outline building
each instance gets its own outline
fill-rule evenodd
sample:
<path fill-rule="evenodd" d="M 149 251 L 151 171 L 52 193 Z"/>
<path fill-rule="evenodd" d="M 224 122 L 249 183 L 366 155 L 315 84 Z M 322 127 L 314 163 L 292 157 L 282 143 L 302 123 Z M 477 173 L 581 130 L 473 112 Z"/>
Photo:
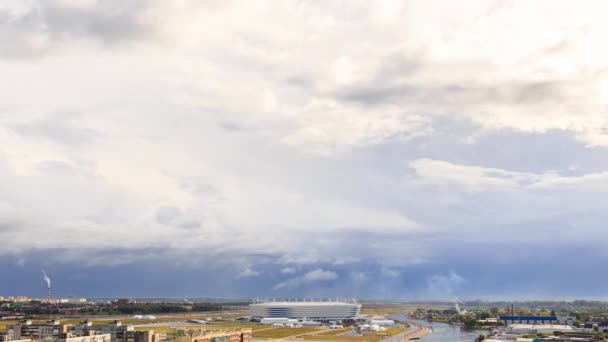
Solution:
<path fill-rule="evenodd" d="M 7 325 L 6 330 L 6 335 L 10 336 L 12 340 L 29 339 L 48 339 L 59 336 L 60 334 L 68 332 L 68 326 L 59 324 L 61 322 L 54 320 L 50 320 L 43 324 L 32 324 L 32 320 L 24 320 L 15 324 Z"/>
<path fill-rule="evenodd" d="M 66 299 L 67 303 L 78 304 L 88 303 L 86 298 L 84 298 L 69 297 Z"/>
<path fill-rule="evenodd" d="M 132 325 L 122 325 L 121 322 L 115 321 L 106 325 L 93 325 L 88 321 L 81 322 L 77 325 L 63 324 L 55 320 L 49 321 L 45 324 L 34 324 L 29 320 L 25 320 L 16 324 L 8 325 L 6 335 L 12 341 L 27 338 L 36 340 L 53 339 L 59 339 L 59 342 L 157 342 L 160 338 L 151 330 L 136 331 Z"/>
<path fill-rule="evenodd" d="M 32 342 L 32 340 L 30 339 L 21 339 L 17 340 L 13 339 L 7 335 L 1 334 L 0 332 L 0 342 Z"/>
<path fill-rule="evenodd" d="M 31 301 L 31 299 L 25 296 L 18 296 L 16 297 L 10 296 L 8 297 L 4 297 L 3 296 L 2 301 L 17 302 L 22 303 Z"/>
<path fill-rule="evenodd" d="M 305 320 L 308 319 L 323 321 L 336 320 L 354 320 L 359 314 L 361 307 L 355 300 L 350 301 L 256 301 L 249 306 L 252 317 L 263 318 L 285 318 Z"/>
<path fill-rule="evenodd" d="M 384 327 L 389 326 L 395 326 L 395 322 L 393 320 L 381 319 L 383 320 L 377 319 L 372 319 L 367 322 L 369 325 L 373 325 L 384 326 Z"/>
<path fill-rule="evenodd" d="M 507 334 L 527 335 L 534 334 L 541 334 L 557 332 L 566 333 L 574 331 L 572 327 L 567 325 L 540 324 L 539 325 L 531 324 L 513 324 L 508 326 L 506 330 Z"/>
<path fill-rule="evenodd" d="M 584 323 L 583 328 L 584 332 L 599 332 L 608 333 L 608 321 L 604 321 L 600 322 L 588 322 Z"/>
<path fill-rule="evenodd" d="M 507 326 L 514 324 L 548 324 L 573 325 L 575 317 L 569 316 L 500 316 L 499 319 L 502 322 Z"/>
<path fill-rule="evenodd" d="M 89 321 L 85 321 L 73 327 L 73 333 L 77 336 L 84 336 L 96 334 L 110 334 L 110 342 L 153 342 L 155 338 L 153 330 L 136 331 L 132 325 L 123 325 L 118 320 L 106 325 L 94 325 Z"/>
<path fill-rule="evenodd" d="M 71 333 L 64 333 L 59 336 L 56 340 L 56 342 L 110 342 L 111 338 L 110 334 L 93 334 L 82 336 L 77 336 Z"/>

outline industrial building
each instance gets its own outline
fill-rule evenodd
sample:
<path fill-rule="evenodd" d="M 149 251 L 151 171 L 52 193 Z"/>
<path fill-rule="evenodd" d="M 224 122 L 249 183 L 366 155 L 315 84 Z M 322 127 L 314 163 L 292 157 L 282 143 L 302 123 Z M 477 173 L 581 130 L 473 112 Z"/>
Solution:
<path fill-rule="evenodd" d="M 513 324 L 508 326 L 506 330 L 508 334 L 526 335 L 537 334 L 543 334 L 548 333 L 559 332 L 564 333 L 573 332 L 573 328 L 571 326 L 565 325 L 541 324 L 537 325 L 533 324 Z"/>
<path fill-rule="evenodd" d="M 507 326 L 514 324 L 537 324 L 535 325 L 544 324 L 573 325 L 575 317 L 569 316 L 500 316 L 499 320 Z"/>
<path fill-rule="evenodd" d="M 305 320 L 308 319 L 321 321 L 338 320 L 353 320 L 358 316 L 362 306 L 354 300 L 348 301 L 269 301 L 259 300 L 249 305 L 251 317 L 260 318 L 284 318 Z"/>

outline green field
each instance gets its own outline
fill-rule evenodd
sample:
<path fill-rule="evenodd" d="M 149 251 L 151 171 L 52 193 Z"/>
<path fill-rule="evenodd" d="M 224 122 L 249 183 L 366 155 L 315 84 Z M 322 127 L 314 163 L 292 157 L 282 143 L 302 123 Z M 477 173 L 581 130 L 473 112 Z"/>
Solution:
<path fill-rule="evenodd" d="M 266 338 L 270 339 L 277 338 L 282 338 L 309 333 L 318 330 L 318 328 L 312 327 L 304 327 L 300 328 L 278 328 L 261 331 L 253 331 L 253 338 Z"/>
<path fill-rule="evenodd" d="M 139 326 L 134 328 L 137 330 L 152 330 L 156 333 L 167 332 L 171 332 L 175 329 L 176 330 L 182 330 L 186 331 L 191 330 L 197 330 L 203 328 L 207 331 L 218 330 L 224 331 L 229 330 L 251 329 L 254 331 L 256 330 L 267 329 L 271 327 L 268 325 L 243 324 L 231 323 L 227 324 L 203 325 L 192 326 L 172 327 L 164 325 L 162 326 Z"/>
<path fill-rule="evenodd" d="M 333 336 L 337 335 L 351 331 L 351 329 L 343 328 L 345 329 L 331 329 L 314 335 L 317 336 Z"/>
<path fill-rule="evenodd" d="M 306 340 L 329 341 L 357 341 L 361 342 L 365 341 L 374 342 L 379 341 L 388 337 L 396 335 L 403 332 L 407 330 L 406 328 L 388 328 L 387 331 L 371 333 L 367 334 L 363 336 L 342 336 L 330 335 L 322 333 L 319 334 L 302 336 L 302 338 Z M 341 330 L 349 330 L 345 329 L 338 329 Z"/>

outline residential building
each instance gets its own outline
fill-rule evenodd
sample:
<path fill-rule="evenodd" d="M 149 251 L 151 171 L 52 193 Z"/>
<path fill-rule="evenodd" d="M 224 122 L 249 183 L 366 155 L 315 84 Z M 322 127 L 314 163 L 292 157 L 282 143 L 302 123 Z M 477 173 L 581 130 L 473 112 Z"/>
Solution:
<path fill-rule="evenodd" d="M 17 340 L 24 338 L 37 339 L 48 339 L 59 336 L 62 333 L 68 332 L 67 330 L 69 326 L 65 325 L 61 325 L 59 321 L 51 320 L 43 324 L 32 324 L 32 320 L 23 320 L 15 324 L 7 325 L 6 332 L 11 338 Z"/>
<path fill-rule="evenodd" d="M 154 337 L 154 333 L 152 330 L 136 331 L 132 325 L 123 325 L 118 320 L 106 325 L 94 325 L 89 321 L 84 321 L 74 327 L 74 334 L 77 336 L 84 336 L 93 332 L 100 334 L 110 334 L 110 342 L 153 342 Z"/>
<path fill-rule="evenodd" d="M 71 333 L 63 333 L 54 341 L 59 342 L 110 342 L 111 338 L 110 334 L 90 334 L 82 336 L 77 336 Z"/>

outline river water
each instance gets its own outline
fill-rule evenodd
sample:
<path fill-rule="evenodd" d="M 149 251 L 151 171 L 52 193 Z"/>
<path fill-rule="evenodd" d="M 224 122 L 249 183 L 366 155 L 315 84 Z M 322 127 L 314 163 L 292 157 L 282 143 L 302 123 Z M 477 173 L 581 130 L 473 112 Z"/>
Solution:
<path fill-rule="evenodd" d="M 488 334 L 484 331 L 466 331 L 459 326 L 433 322 L 419 321 L 413 320 L 416 322 L 433 328 L 433 334 L 421 338 L 420 341 L 429 342 L 474 342 L 475 338 L 481 334 Z M 413 321 L 404 315 L 392 315 L 393 319 L 408 321 Z"/>

